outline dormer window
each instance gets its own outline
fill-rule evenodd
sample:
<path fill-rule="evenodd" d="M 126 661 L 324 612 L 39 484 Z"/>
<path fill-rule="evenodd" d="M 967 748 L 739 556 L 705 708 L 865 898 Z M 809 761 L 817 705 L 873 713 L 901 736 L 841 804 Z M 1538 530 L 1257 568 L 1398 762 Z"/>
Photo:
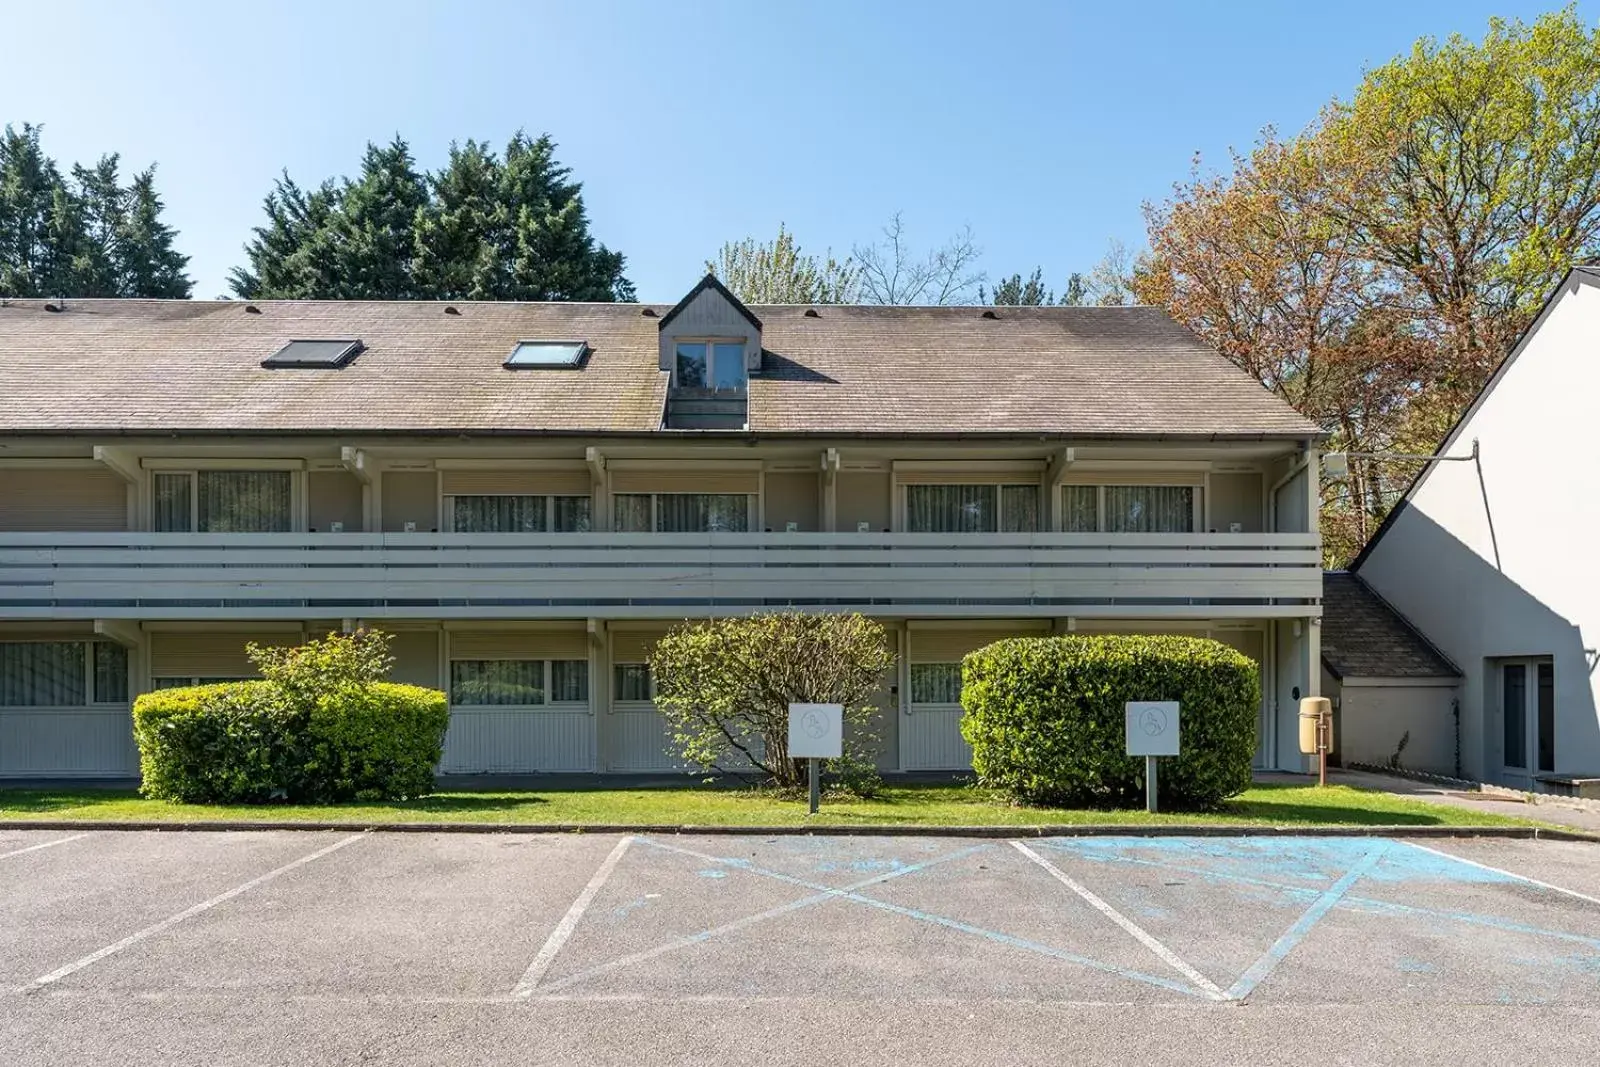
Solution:
<path fill-rule="evenodd" d="M 675 382 L 678 388 L 707 388 L 722 391 L 745 391 L 747 384 L 747 372 L 745 360 L 745 343 L 741 340 L 678 340 L 675 344 Z"/>

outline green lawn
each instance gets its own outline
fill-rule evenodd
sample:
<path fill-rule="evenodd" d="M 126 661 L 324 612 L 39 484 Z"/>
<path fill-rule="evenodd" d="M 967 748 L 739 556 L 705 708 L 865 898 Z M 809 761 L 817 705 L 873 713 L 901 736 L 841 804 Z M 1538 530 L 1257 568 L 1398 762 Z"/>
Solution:
<path fill-rule="evenodd" d="M 819 816 L 807 817 L 805 803 L 755 791 L 696 787 L 649 789 L 553 789 L 537 791 L 441 793 L 418 801 L 327 806 L 222 806 L 182 805 L 143 799 L 128 791 L 85 789 L 0 790 L 0 819 L 87 819 L 111 821 L 272 820 L 336 821 L 361 824 L 407 822 L 452 823 L 742 825 L 815 825 L 819 826 L 1168 824 L 1359 825 L 1528 825 L 1532 822 L 1340 786 L 1325 787 L 1269 784 L 1252 788 L 1218 812 L 1202 815 L 1150 815 L 1141 810 L 1016 808 L 982 789 L 960 785 L 893 786 L 871 801 L 826 798 Z"/>

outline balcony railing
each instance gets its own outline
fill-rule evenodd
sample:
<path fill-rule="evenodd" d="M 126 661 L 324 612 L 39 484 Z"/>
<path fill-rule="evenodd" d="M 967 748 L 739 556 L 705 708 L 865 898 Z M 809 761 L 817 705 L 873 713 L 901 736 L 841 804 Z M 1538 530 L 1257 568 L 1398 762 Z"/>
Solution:
<path fill-rule="evenodd" d="M 0 619 L 391 618 L 671 618 L 772 609 L 848 610 L 907 617 L 1289 617 L 1321 614 L 1320 540 L 1316 534 L 490 534 L 0 534 Z"/>

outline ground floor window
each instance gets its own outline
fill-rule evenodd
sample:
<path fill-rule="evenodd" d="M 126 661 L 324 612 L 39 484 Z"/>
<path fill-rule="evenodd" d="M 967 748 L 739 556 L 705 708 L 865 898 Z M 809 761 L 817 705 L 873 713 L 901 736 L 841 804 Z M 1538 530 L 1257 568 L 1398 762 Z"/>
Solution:
<path fill-rule="evenodd" d="M 614 667 L 614 688 L 613 699 L 618 702 L 629 701 L 650 701 L 653 697 L 652 681 L 648 663 L 616 663 Z"/>
<path fill-rule="evenodd" d="M 82 707 L 94 704 L 126 704 L 128 700 L 128 665 L 126 649 L 114 643 L 97 641 L 50 641 L 46 642 L 0 642 L 0 707 Z"/>
<path fill-rule="evenodd" d="M 961 664 L 957 662 L 941 663 L 913 663 L 910 667 L 911 704 L 957 704 L 960 700 L 962 683 L 961 678 Z"/>
<path fill-rule="evenodd" d="M 747 494 L 680 493 L 622 493 L 613 496 L 613 521 L 616 532 L 702 533 L 707 532 L 747 532 L 751 529 L 752 497 Z"/>
<path fill-rule="evenodd" d="M 463 706 L 539 706 L 558 703 L 582 703 L 588 701 L 588 664 L 586 660 L 503 660 L 453 660 L 450 666 L 450 699 L 452 704 Z"/>
<path fill-rule="evenodd" d="M 164 676 L 152 678 L 152 690 L 160 690 L 205 685 L 221 684 L 260 679 L 235 676 Z"/>

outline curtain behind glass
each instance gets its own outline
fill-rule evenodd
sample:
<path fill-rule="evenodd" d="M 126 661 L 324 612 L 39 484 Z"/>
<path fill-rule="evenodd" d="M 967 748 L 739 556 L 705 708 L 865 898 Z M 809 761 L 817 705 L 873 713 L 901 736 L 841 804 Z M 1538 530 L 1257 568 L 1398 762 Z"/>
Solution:
<path fill-rule="evenodd" d="M 1005 485 L 1000 487 L 1000 532 L 1037 532 L 1039 528 L 1039 487 L 1032 485 Z"/>
<path fill-rule="evenodd" d="M 955 533 L 996 532 L 998 525 L 996 501 L 998 487 L 993 485 L 913 485 L 907 487 L 907 527 L 910 532 L 927 533 Z"/>
<path fill-rule="evenodd" d="M 81 642 L 20 642 L 0 644 L 0 706 L 21 707 L 80 707 L 89 703 L 86 688 L 86 644 Z"/>
<path fill-rule="evenodd" d="M 744 494 L 658 494 L 657 499 L 657 532 L 680 533 L 711 532 L 748 532 L 749 498 Z"/>
<path fill-rule="evenodd" d="M 454 530 L 458 532 L 481 533 L 527 533 L 546 532 L 546 497 L 539 496 L 473 495 L 453 497 L 452 517 Z"/>
<path fill-rule="evenodd" d="M 153 526 L 157 532 L 192 532 L 192 475 L 185 473 L 156 473 L 153 480 L 154 509 Z"/>
<path fill-rule="evenodd" d="M 911 704 L 959 704 L 961 689 L 961 663 L 956 663 L 911 664 L 910 670 Z"/>
<path fill-rule="evenodd" d="M 110 703 L 123 704 L 128 702 L 128 667 L 127 650 L 123 646 L 108 642 L 97 642 L 93 644 L 94 658 L 93 700 L 97 703 Z"/>
<path fill-rule="evenodd" d="M 287 471 L 208 471 L 198 471 L 199 531 L 204 532 L 236 532 L 249 533 L 288 532 L 291 527 L 291 474 Z"/>
<path fill-rule="evenodd" d="M 1063 487 L 1063 523 L 1062 528 L 1064 532 L 1099 532 L 1098 499 L 1099 492 L 1097 487 L 1068 485 Z"/>
<path fill-rule="evenodd" d="M 1104 488 L 1106 532 L 1143 533 L 1193 533 L 1194 488 L 1186 486 L 1108 486 Z"/>
<path fill-rule="evenodd" d="M 551 663 L 551 702 L 586 702 L 588 698 L 588 662 L 583 660 L 558 660 Z"/>
<path fill-rule="evenodd" d="M 651 507 L 651 496 L 647 494 L 618 494 L 613 496 L 612 503 L 614 530 L 618 532 L 639 533 L 652 532 Z"/>
<path fill-rule="evenodd" d="M 618 701 L 647 701 L 651 700 L 649 668 L 647 664 L 633 663 L 619 663 L 614 665 L 614 699 Z"/>
<path fill-rule="evenodd" d="M 564 533 L 571 532 L 590 532 L 592 525 L 591 497 L 587 496 L 555 496 L 553 500 L 554 522 L 552 528 L 554 532 Z"/>
<path fill-rule="evenodd" d="M 544 660 L 458 660 L 451 663 L 451 703 L 459 705 L 500 706 L 538 705 L 544 703 Z"/>

